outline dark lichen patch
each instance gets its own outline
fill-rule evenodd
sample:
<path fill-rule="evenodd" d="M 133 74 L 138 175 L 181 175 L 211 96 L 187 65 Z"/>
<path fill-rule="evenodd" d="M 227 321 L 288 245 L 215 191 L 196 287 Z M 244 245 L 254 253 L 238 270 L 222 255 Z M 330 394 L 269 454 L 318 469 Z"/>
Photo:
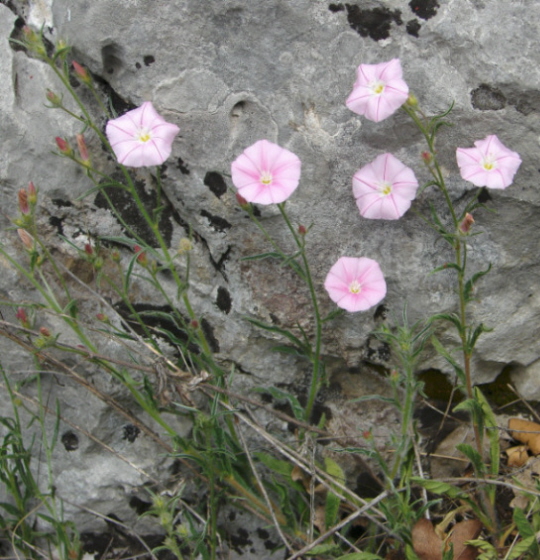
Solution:
<path fill-rule="evenodd" d="M 214 216 L 205 210 L 201 210 L 200 215 L 205 218 L 209 220 L 211 227 L 216 231 L 222 233 L 226 231 L 232 227 L 230 223 L 226 220 L 218 216 Z"/>
<path fill-rule="evenodd" d="M 226 314 L 230 313 L 232 306 L 232 302 L 230 294 L 228 290 L 224 287 L 220 286 L 217 291 L 216 304 L 218 308 Z"/>
<path fill-rule="evenodd" d="M 79 445 L 79 439 L 77 435 L 72 431 L 66 431 L 61 437 L 61 441 L 67 451 L 73 451 L 78 449 Z"/>
<path fill-rule="evenodd" d="M 227 186 L 225 181 L 222 175 L 217 172 L 211 171 L 207 172 L 204 178 L 204 183 L 217 198 L 221 198 L 221 196 L 227 192 Z"/>
<path fill-rule="evenodd" d="M 49 219 L 49 224 L 54 227 L 55 227 L 59 235 L 64 235 L 63 226 L 63 218 L 60 218 L 55 216 L 51 216 Z"/>
<path fill-rule="evenodd" d="M 419 32 L 421 28 L 421 25 L 418 20 L 414 19 L 407 22 L 406 26 L 406 30 L 408 34 L 417 38 L 419 37 Z"/>
<path fill-rule="evenodd" d="M 335 13 L 340 11 L 344 11 L 345 7 L 343 5 L 331 3 L 328 7 L 331 12 Z"/>
<path fill-rule="evenodd" d="M 439 4 L 437 0 L 412 0 L 409 2 L 409 6 L 414 14 L 419 17 L 426 20 L 429 19 L 437 14 L 437 9 L 439 8 Z"/>
<path fill-rule="evenodd" d="M 189 166 L 179 157 L 177 160 L 177 167 L 180 171 L 181 173 L 185 175 L 189 175 L 190 173 Z"/>
<path fill-rule="evenodd" d="M 136 440 L 140 432 L 140 429 L 136 426 L 132 424 L 128 424 L 123 427 L 123 434 L 122 439 L 128 441 L 132 443 Z"/>
<path fill-rule="evenodd" d="M 249 534 L 247 530 L 243 528 L 239 528 L 236 535 L 231 534 L 230 539 L 231 545 L 235 551 L 239 554 L 243 553 L 243 549 L 244 547 L 253 545 L 253 541 L 249 539 Z"/>
<path fill-rule="evenodd" d="M 201 321 L 201 328 L 209 345 L 212 352 L 216 353 L 220 353 L 220 346 L 218 341 L 214 334 L 214 329 L 210 323 L 204 318 Z"/>
<path fill-rule="evenodd" d="M 151 247 L 159 247 L 159 244 L 155 236 L 138 209 L 131 193 L 119 188 L 109 188 L 106 192 L 109 199 L 125 223 L 141 238 Z M 172 208 L 162 196 L 162 203 L 165 206 L 161 212 L 159 224 L 159 229 L 163 237 L 168 245 L 171 241 L 173 228 L 171 220 L 173 213 Z M 145 183 L 137 180 L 134 184 L 138 194 L 142 202 L 150 215 L 157 204 L 155 188 L 149 194 L 145 188 Z M 97 195 L 94 202 L 98 208 L 110 209 L 109 203 L 104 193 L 100 191 Z M 123 178 L 119 176 L 118 179 L 121 182 Z M 125 232 L 128 237 L 130 232 Z"/>
<path fill-rule="evenodd" d="M 357 32 L 363 37 L 369 37 L 376 41 L 388 38 L 390 34 L 390 29 L 393 22 L 398 25 L 402 25 L 401 14 L 399 10 L 392 11 L 386 8 L 362 9 L 356 5 L 346 4 L 348 22 L 351 28 Z"/>
<path fill-rule="evenodd" d="M 504 108 L 507 102 L 506 98 L 500 90 L 487 84 L 481 84 L 479 87 L 471 91 L 471 103 L 474 108 L 484 111 L 489 110 L 499 110 Z"/>
<path fill-rule="evenodd" d="M 61 207 L 72 207 L 73 205 L 71 201 L 58 198 L 55 198 L 50 201 L 54 204 L 54 205 L 60 208 Z"/>
<path fill-rule="evenodd" d="M 143 57 L 143 61 L 145 65 L 146 66 L 148 67 L 149 66 L 155 62 L 155 57 L 151 55 L 147 55 Z"/>
<path fill-rule="evenodd" d="M 135 66 L 137 70 L 141 69 L 142 66 L 141 65 L 138 61 L 137 63 L 136 61 Z"/>

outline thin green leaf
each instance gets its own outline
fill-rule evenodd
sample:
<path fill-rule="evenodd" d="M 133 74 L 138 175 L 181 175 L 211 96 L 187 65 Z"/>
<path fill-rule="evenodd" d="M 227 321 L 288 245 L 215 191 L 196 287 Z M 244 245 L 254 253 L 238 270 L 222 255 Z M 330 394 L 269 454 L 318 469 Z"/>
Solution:
<path fill-rule="evenodd" d="M 254 325 L 267 331 L 270 332 L 279 334 L 287 338 L 293 342 L 296 347 L 304 349 L 304 351 L 307 355 L 311 354 L 309 350 L 302 341 L 288 330 L 272 325 L 270 325 L 262 321 L 250 318 L 247 318 L 248 321 Z"/>
<path fill-rule="evenodd" d="M 473 466 L 476 475 L 481 477 L 485 476 L 486 472 L 486 468 L 482 457 L 477 450 L 468 444 L 463 443 L 456 445 L 456 449 L 463 453 L 470 461 Z"/>
<path fill-rule="evenodd" d="M 456 263 L 448 262 L 434 269 L 430 272 L 430 274 L 434 274 L 443 271 L 451 269 L 453 269 L 459 272 L 461 272 L 461 267 L 459 267 Z"/>
<path fill-rule="evenodd" d="M 329 543 L 321 544 L 316 546 L 312 548 L 304 555 L 308 556 L 327 555 L 332 554 L 339 550 L 339 547 L 335 544 Z"/>
<path fill-rule="evenodd" d="M 465 374 L 463 370 L 459 364 L 455 360 L 434 335 L 431 337 L 431 341 L 435 349 L 454 369 L 459 380 L 463 383 L 465 383 Z"/>
<path fill-rule="evenodd" d="M 464 287 L 464 295 L 467 302 L 471 301 L 471 296 L 473 292 L 475 283 L 482 277 L 489 273 L 492 267 L 491 262 L 486 269 L 478 272 L 473 275 L 466 283 Z"/>
<path fill-rule="evenodd" d="M 462 491 L 460 489 L 453 486 L 447 483 L 413 476 L 410 481 L 421 486 L 430 492 L 439 495 L 445 495 L 451 498 L 456 498 L 462 495 Z"/>
<path fill-rule="evenodd" d="M 269 252 L 252 255 L 244 257 L 243 257 L 239 260 L 243 261 L 249 261 L 262 260 L 270 258 L 281 259 L 282 255 L 280 253 L 273 251 L 275 252 Z"/>

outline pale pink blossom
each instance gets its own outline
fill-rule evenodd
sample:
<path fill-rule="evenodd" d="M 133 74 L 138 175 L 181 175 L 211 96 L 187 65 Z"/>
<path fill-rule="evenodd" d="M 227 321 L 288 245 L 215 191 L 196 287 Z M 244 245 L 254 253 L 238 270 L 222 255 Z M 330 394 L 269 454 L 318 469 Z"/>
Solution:
<path fill-rule="evenodd" d="M 485 139 L 474 142 L 475 148 L 457 148 L 456 153 L 457 161 L 462 178 L 479 187 L 486 187 L 496 189 L 504 189 L 510 185 L 521 163 L 520 155 L 503 145 L 495 135 L 489 135 Z"/>
<path fill-rule="evenodd" d="M 364 311 L 378 304 L 386 296 L 386 283 L 379 265 L 376 261 L 366 258 L 341 257 L 331 268 L 326 278 L 324 286 L 332 300 L 340 307 L 350 312 Z"/>
<path fill-rule="evenodd" d="M 231 165 L 232 181 L 238 190 L 238 194 L 248 202 L 266 205 L 285 201 L 294 191 L 297 187 L 300 179 L 301 165 L 300 159 L 292 152 L 266 140 L 260 140 L 245 150 Z"/>
<path fill-rule="evenodd" d="M 379 156 L 373 161 L 357 171 L 353 178 L 353 192 L 361 215 L 366 218 L 373 219 L 385 219 L 392 220 L 400 218 L 411 206 L 411 201 L 415 198 L 418 185 L 414 172 L 390 153 L 386 153 Z"/>
<path fill-rule="evenodd" d="M 404 104 L 408 97 L 409 88 L 402 78 L 402 71 L 400 60 L 396 58 L 387 62 L 373 65 L 369 64 L 361 64 L 357 70 L 357 78 L 353 86 L 353 90 L 345 102 L 350 110 L 375 122 L 383 120 L 388 117 Z"/>
<path fill-rule="evenodd" d="M 151 102 L 145 102 L 139 107 L 126 113 L 118 118 L 108 121 L 106 128 L 106 134 L 112 148 L 119 162 L 129 167 L 147 167 L 161 164 L 170 156 L 174 139 L 179 131 L 179 127 L 164 120 L 162 116 L 158 114 Z"/>

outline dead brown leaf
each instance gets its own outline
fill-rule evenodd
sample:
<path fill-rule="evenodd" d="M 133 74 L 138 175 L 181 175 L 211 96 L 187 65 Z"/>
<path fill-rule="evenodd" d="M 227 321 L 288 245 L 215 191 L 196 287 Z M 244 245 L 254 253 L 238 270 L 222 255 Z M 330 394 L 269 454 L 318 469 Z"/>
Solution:
<path fill-rule="evenodd" d="M 507 463 L 509 467 L 514 467 L 518 468 L 523 466 L 527 463 L 529 456 L 527 452 L 527 446 L 523 445 L 508 448 L 505 452 L 508 458 Z"/>
<path fill-rule="evenodd" d="M 534 455 L 540 455 L 540 424 L 519 418 L 511 418 L 508 422 L 508 428 L 511 432 L 511 436 L 518 441 L 528 446 Z"/>
<path fill-rule="evenodd" d="M 453 544 L 454 560 L 473 560 L 478 556 L 478 551 L 474 546 L 464 544 L 466 541 L 476 539 L 482 530 L 482 523 L 478 520 L 474 519 L 459 522 L 454 527 L 447 542 Z"/>
<path fill-rule="evenodd" d="M 422 518 L 414 525 L 412 532 L 412 539 L 414 551 L 420 560 L 442 560 L 443 541 L 436 533 L 432 524 L 428 519 Z"/>

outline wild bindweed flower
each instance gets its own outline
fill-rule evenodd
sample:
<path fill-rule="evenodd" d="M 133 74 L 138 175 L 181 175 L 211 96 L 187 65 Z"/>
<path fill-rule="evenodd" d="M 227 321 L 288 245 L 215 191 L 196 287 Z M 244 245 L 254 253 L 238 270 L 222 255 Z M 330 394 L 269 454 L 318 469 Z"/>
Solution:
<path fill-rule="evenodd" d="M 497 189 L 504 189 L 510 185 L 521 163 L 521 159 L 518 153 L 512 151 L 502 144 L 496 135 L 489 135 L 485 139 L 474 142 L 475 148 L 457 148 L 456 153 L 457 161 L 462 178 L 472 183 L 476 186 Z"/>
<path fill-rule="evenodd" d="M 413 171 L 391 154 L 387 153 L 379 156 L 373 161 L 357 171 L 353 178 L 353 192 L 361 215 L 366 218 L 373 219 L 385 219 L 392 220 L 400 218 L 409 208 L 418 188 L 418 183 Z"/>
<path fill-rule="evenodd" d="M 245 201 L 264 205 L 283 202 L 294 192 L 299 183 L 301 168 L 301 161 L 294 153 L 266 140 L 260 140 L 245 150 L 231 165 L 232 180 L 240 195 Z"/>
<path fill-rule="evenodd" d="M 383 120 L 391 115 L 405 103 L 409 96 L 407 83 L 402 79 L 402 69 L 399 59 L 393 59 L 387 62 L 373 65 L 367 64 L 360 65 L 357 70 L 357 78 L 352 91 L 346 101 L 346 105 L 350 110 L 375 122 Z"/>
<path fill-rule="evenodd" d="M 130 111 L 115 119 L 108 121 L 106 128 L 106 135 L 117 158 L 120 163 L 129 167 L 144 167 L 160 165 L 170 156 L 174 139 L 180 130 L 178 126 L 168 122 L 156 111 L 151 102 L 145 102 L 138 108 Z"/>
<path fill-rule="evenodd" d="M 366 258 L 341 257 L 331 268 L 326 278 L 324 286 L 332 300 L 340 307 L 350 312 L 364 311 L 379 303 L 386 296 L 386 283 L 379 265 L 376 261 Z"/>

